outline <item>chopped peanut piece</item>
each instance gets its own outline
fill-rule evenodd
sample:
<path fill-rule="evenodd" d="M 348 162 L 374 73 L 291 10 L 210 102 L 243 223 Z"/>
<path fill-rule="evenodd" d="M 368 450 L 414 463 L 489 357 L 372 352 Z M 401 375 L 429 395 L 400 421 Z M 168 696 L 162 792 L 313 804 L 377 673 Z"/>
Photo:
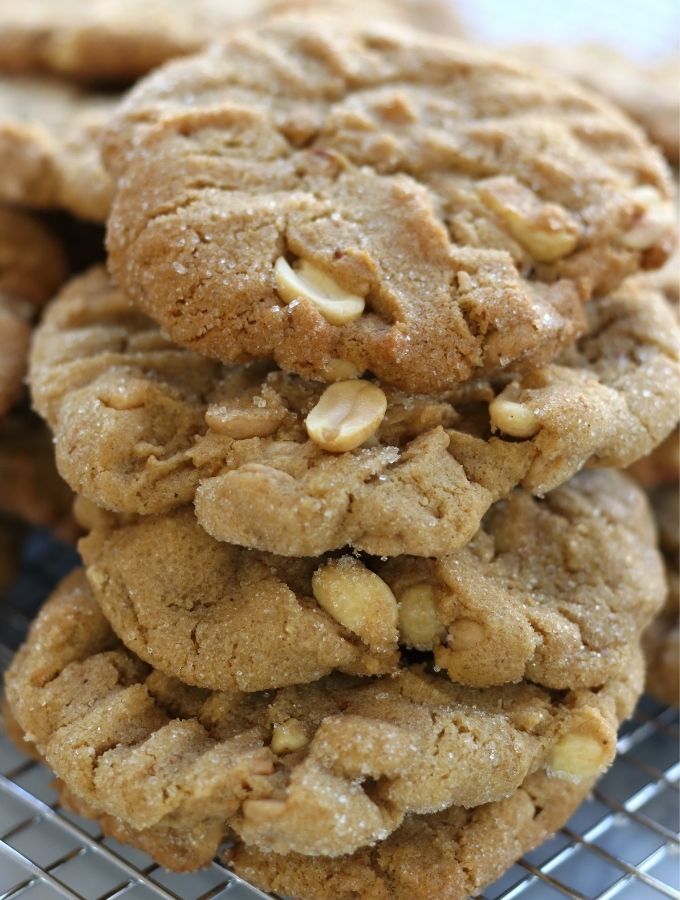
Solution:
<path fill-rule="evenodd" d="M 635 189 L 634 193 L 641 210 L 641 214 L 632 227 L 623 237 L 622 242 L 627 248 L 637 250 L 644 250 L 652 246 L 672 231 L 675 221 L 675 213 L 672 203 L 663 199 L 657 190 L 650 186 L 642 186 Z"/>
<path fill-rule="evenodd" d="M 316 570 L 312 577 L 312 588 L 314 596 L 321 607 L 344 627 L 356 634 L 362 641 L 372 647 L 385 648 L 395 646 L 397 641 L 397 602 L 389 586 L 378 576 L 353 557 L 345 556 L 338 560 L 332 560 Z"/>
<path fill-rule="evenodd" d="M 275 262 L 275 272 L 277 291 L 285 303 L 291 303 L 295 300 L 304 299 L 310 301 L 330 324 L 341 325 L 354 321 L 362 315 L 365 307 L 365 299 L 350 293 L 339 286 L 336 282 L 320 269 L 305 260 L 299 260 L 294 270 L 282 256 Z"/>
<path fill-rule="evenodd" d="M 489 404 L 489 412 L 492 424 L 501 431 L 510 436 L 518 438 L 530 438 L 539 431 L 540 425 L 538 418 L 532 410 L 520 403 L 504 398 L 502 393 Z"/>
<path fill-rule="evenodd" d="M 283 801 L 272 799 L 252 799 L 250 800 L 245 800 L 242 806 L 243 815 L 248 819 L 255 823 L 264 823 L 272 821 L 280 817 L 286 807 Z"/>
<path fill-rule="evenodd" d="M 608 751 L 597 738 L 578 734 L 567 734 L 553 749 L 548 764 L 549 770 L 556 774 L 565 776 L 579 781 L 597 774 L 604 768 L 609 759 Z"/>
<path fill-rule="evenodd" d="M 510 177 L 500 176 L 483 181 L 479 190 L 482 201 L 501 218 L 511 235 L 539 262 L 553 262 L 570 254 L 577 246 L 581 230 L 574 217 L 559 205 L 542 201 L 527 187 Z"/>
<path fill-rule="evenodd" d="M 435 592 L 431 585 L 425 581 L 408 587 L 399 598 L 398 604 L 398 623 L 400 642 L 414 648 L 421 650 L 430 650 L 443 639 L 446 630 L 437 613 Z"/>
<path fill-rule="evenodd" d="M 253 405 L 248 406 L 237 403 L 230 404 L 224 403 L 218 403 L 209 405 L 205 415 L 206 424 L 216 433 L 225 435 L 237 440 L 269 436 L 275 432 L 285 417 L 285 410 L 281 407 L 260 407 Z"/>
<path fill-rule="evenodd" d="M 324 374 L 326 379 L 330 382 L 334 382 L 354 379 L 358 378 L 361 374 L 355 365 L 347 360 L 338 359 L 336 360 L 331 360 L 326 367 Z"/>
<path fill-rule="evenodd" d="M 274 725 L 272 737 L 270 745 L 272 752 L 279 755 L 296 751 L 308 743 L 308 737 L 301 723 L 297 719 L 291 718 L 282 723 Z"/>
<path fill-rule="evenodd" d="M 341 381 L 329 386 L 324 392 L 316 405 L 307 416 L 305 424 L 310 438 L 326 451 L 339 453 L 355 449 L 375 433 L 383 420 L 387 407 L 386 396 L 380 388 L 370 382 L 364 380 Z"/>

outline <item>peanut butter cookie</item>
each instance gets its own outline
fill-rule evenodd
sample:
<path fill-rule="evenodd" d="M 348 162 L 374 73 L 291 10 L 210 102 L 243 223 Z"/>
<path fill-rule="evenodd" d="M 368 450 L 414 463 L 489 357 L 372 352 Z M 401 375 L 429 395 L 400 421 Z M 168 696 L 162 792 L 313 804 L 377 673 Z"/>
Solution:
<path fill-rule="evenodd" d="M 442 395 L 409 395 L 368 380 L 341 381 L 329 387 L 261 365 L 226 367 L 169 343 L 149 320 L 132 309 L 126 297 L 97 269 L 70 284 L 48 311 L 34 343 L 31 377 L 34 403 L 55 432 L 58 469 L 76 491 L 99 506 L 125 513 L 155 514 L 195 501 L 196 514 L 203 527 L 218 539 L 287 556 L 313 556 L 348 545 L 378 555 L 445 556 L 470 541 L 487 509 L 520 482 L 539 493 L 559 485 L 585 464 L 624 465 L 653 448 L 677 421 L 678 363 L 678 326 L 661 298 L 651 292 L 619 292 L 588 305 L 592 329 L 561 364 L 544 367 L 507 387 L 506 380 L 470 383 Z M 491 434 L 500 425 L 511 434 Z M 519 417 L 531 428 L 518 429 Z"/>
<path fill-rule="evenodd" d="M 173 57 L 193 52 L 237 23 L 290 9 L 309 13 L 335 11 L 345 16 L 357 16 L 357 6 L 349 0 L 194 0 L 190 4 L 179 0 L 147 0 L 142 4 L 134 0 L 92 0 L 85 4 L 72 0 L 24 0 L 18 4 L 4 3 L 0 12 L 0 71 L 31 73 L 45 71 L 83 81 L 130 82 Z M 417 0 L 365 0 L 361 7 L 362 15 L 413 21 L 418 26 L 453 32 L 460 28 L 446 0 L 429 0 L 421 5 Z"/>
<path fill-rule="evenodd" d="M 32 322 L 38 308 L 54 293 L 66 276 L 66 265 L 62 248 L 52 234 L 38 221 L 26 213 L 0 207 L 0 419 L 21 395 L 26 369 Z"/>
<path fill-rule="evenodd" d="M 118 188 L 107 230 L 111 272 L 132 300 L 161 323 L 173 340 L 227 362 L 273 357 L 282 369 L 329 381 L 339 368 L 356 374 L 369 371 L 384 382 L 409 391 L 432 393 L 510 365 L 546 362 L 583 329 L 582 304 L 592 293 L 606 293 L 641 266 L 660 266 L 670 248 L 674 228 L 670 181 L 662 159 L 616 111 L 568 83 L 535 73 L 475 48 L 400 29 L 288 18 L 233 33 L 223 44 L 195 57 L 175 62 L 138 84 L 123 104 L 105 142 L 105 156 Z"/>
<path fill-rule="evenodd" d="M 521 48 L 516 51 L 523 60 L 574 79 L 608 98 L 639 123 L 653 142 L 658 144 L 671 162 L 677 164 L 680 145 L 680 107 L 678 93 L 678 65 L 675 57 L 650 65 L 643 65 L 611 47 L 600 45 L 550 46 L 544 45 Z"/>
<path fill-rule="evenodd" d="M 47 78 L 16 78 L 0 77 L 0 201 L 34 207 L 63 209 L 81 218 L 104 222 L 111 202 L 112 183 L 102 164 L 100 156 L 100 137 L 118 98 L 88 93 Z M 0 43 L 7 36 L 0 23 Z M 60 8 L 61 4 L 54 4 L 49 0 L 50 8 Z M 13 9 L 25 8 L 25 4 L 14 4 Z"/>
<path fill-rule="evenodd" d="M 675 706 L 679 705 L 680 695 L 680 573 L 679 569 L 680 563 L 680 514 L 678 506 L 678 484 L 674 486 L 657 489 L 651 495 L 659 532 L 659 543 L 665 558 L 668 592 L 666 603 L 661 613 L 650 626 L 645 634 L 643 644 L 647 665 L 647 675 L 646 690 L 659 700 Z"/>
<path fill-rule="evenodd" d="M 444 559 L 395 558 L 387 562 L 350 556 L 293 559 L 247 550 L 214 540 L 198 525 L 190 507 L 167 515 L 123 522 L 99 511 L 95 522 L 80 521 L 93 530 L 79 545 L 94 598 L 126 647 L 157 669 L 184 682 L 211 689 L 255 691 L 314 681 L 335 669 L 358 676 L 394 672 L 400 667 L 399 645 L 434 654 L 434 664 L 457 682 L 483 688 L 526 679 L 555 689 L 590 687 L 603 683 L 617 671 L 665 598 L 664 571 L 644 493 L 622 475 L 601 472 L 583 474 L 541 501 L 520 490 L 492 508 L 469 545 Z"/>
<path fill-rule="evenodd" d="M 185 849 L 176 866 L 187 869 L 207 864 L 225 835 L 233 830 L 246 844 L 281 853 L 339 856 L 388 837 L 408 814 L 432 813 L 453 806 L 471 807 L 509 797 L 533 772 L 545 770 L 570 782 L 589 782 L 614 756 L 617 722 L 629 713 L 640 691 L 643 674 L 640 655 L 635 651 L 620 674 L 594 691 L 553 692 L 528 683 L 481 690 L 461 688 L 420 666 L 405 667 L 394 676 L 362 679 L 333 674 L 313 684 L 257 694 L 215 693 L 188 687 L 149 668 L 120 644 L 91 596 L 81 570 L 68 577 L 40 613 L 6 676 L 7 698 L 20 727 L 68 789 L 79 799 L 134 830 L 167 829 Z"/>

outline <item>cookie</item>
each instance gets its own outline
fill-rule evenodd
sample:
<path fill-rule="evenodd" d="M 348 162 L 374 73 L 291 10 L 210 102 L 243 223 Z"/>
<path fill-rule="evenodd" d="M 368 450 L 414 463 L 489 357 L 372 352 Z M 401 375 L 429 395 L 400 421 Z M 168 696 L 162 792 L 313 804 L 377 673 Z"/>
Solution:
<path fill-rule="evenodd" d="M 466 900 L 494 881 L 522 855 L 540 844 L 567 822 L 587 795 L 591 785 L 567 784 L 540 772 L 528 777 L 519 789 L 508 798 L 470 810 L 456 807 L 431 815 L 409 817 L 393 835 L 375 847 L 361 849 L 351 856 L 334 859 L 306 857 L 298 854 L 284 856 L 263 852 L 240 843 L 226 853 L 225 859 L 240 876 L 256 886 L 283 896 L 317 900 L 430 900 L 434 897 L 450 900 Z M 156 858 L 156 854 L 168 854 L 161 835 L 144 848 Z M 103 831 L 124 840 L 129 836 L 120 834 L 114 819 L 102 822 Z"/>
<path fill-rule="evenodd" d="M 651 494 L 659 531 L 659 543 L 666 560 L 666 571 L 668 586 L 668 596 L 663 610 L 646 631 L 643 643 L 647 665 L 646 691 L 663 702 L 678 707 L 680 699 L 680 605 L 679 540 L 680 516 L 678 505 L 678 487 L 676 482 L 675 486 L 658 489 Z"/>
<path fill-rule="evenodd" d="M 674 164 L 679 163 L 680 108 L 678 103 L 677 62 L 676 57 L 649 65 L 640 64 L 614 48 L 601 45 L 543 46 L 520 47 L 517 52 L 521 59 L 572 78 L 608 98 L 639 123 L 652 141 L 660 146 L 667 158 Z"/>
<path fill-rule="evenodd" d="M 0 13 L 0 71 L 19 73 L 46 71 L 64 77 L 86 81 L 131 82 L 170 58 L 195 51 L 235 24 L 251 18 L 256 20 L 269 13 L 293 9 L 311 12 L 333 8 L 345 16 L 357 13 L 355 5 L 345 0 L 247 0 L 234 3 L 215 0 L 196 0 L 189 4 L 176 0 L 153 0 L 141 6 L 134 0 L 91 0 L 86 6 L 73 0 L 27 0 L 19 5 L 5 4 Z M 404 0 L 392 3 L 385 0 L 367 0 L 362 6 L 362 14 L 412 19 L 419 26 L 450 30 L 459 27 L 445 0 L 425 3 L 422 12 L 416 0 Z"/>
<path fill-rule="evenodd" d="M 133 830 L 168 829 L 183 848 L 176 865 L 187 870 L 209 863 L 226 832 L 234 831 L 245 843 L 275 852 L 338 856 L 386 838 L 410 814 L 432 813 L 453 806 L 471 807 L 508 797 L 532 773 L 543 769 L 571 781 L 590 781 L 614 756 L 617 721 L 629 713 L 639 693 L 643 676 L 640 655 L 635 651 L 620 674 L 593 691 L 552 692 L 529 683 L 480 690 L 462 688 L 418 665 L 404 668 L 394 676 L 363 679 L 333 674 L 311 685 L 255 694 L 209 692 L 188 687 L 149 668 L 120 645 L 90 594 L 82 570 L 68 577 L 38 616 L 6 675 L 7 698 L 20 727 L 68 789 L 84 802 Z"/>
<path fill-rule="evenodd" d="M 517 384 L 477 382 L 438 396 L 413 396 L 365 381 L 326 386 L 262 366 L 225 367 L 173 345 L 113 287 L 100 269 L 69 284 L 48 311 L 34 343 L 31 371 L 33 402 L 55 432 L 57 467 L 72 487 L 97 505 L 120 512 L 146 514 L 166 512 L 194 500 L 198 520 L 215 538 L 288 556 L 313 556 L 348 545 L 378 555 L 408 554 L 441 557 L 468 543 L 488 508 L 520 482 L 541 493 L 567 479 L 584 464 L 624 465 L 660 441 L 677 419 L 677 325 L 660 298 L 649 292 L 628 294 L 622 289 L 610 298 L 590 302 L 592 331 L 562 365 L 543 368 Z M 367 404 L 359 402 L 356 421 L 359 446 L 337 453 L 320 446 L 311 411 L 336 389 L 384 395 L 387 409 L 371 434 L 362 432 Z M 506 400 L 510 391 L 526 406 L 535 426 L 527 440 L 490 433 L 494 419 L 519 434 L 507 412 L 525 408 Z M 651 418 L 638 399 L 641 390 L 654 395 L 653 420 L 645 431 L 635 415 L 646 422 Z"/>
<path fill-rule="evenodd" d="M 640 266 L 658 266 L 666 256 L 674 230 L 670 183 L 661 158 L 615 111 L 567 83 L 531 72 L 482 50 L 404 30 L 288 18 L 237 33 L 203 54 L 173 63 L 139 83 L 124 102 L 104 141 L 106 161 L 118 185 L 107 232 L 111 271 L 117 283 L 181 345 L 230 363 L 273 357 L 282 369 L 329 382 L 337 371 L 371 372 L 382 381 L 408 391 L 432 393 L 513 364 L 535 365 L 549 360 L 582 330 L 582 302 L 593 293 L 606 293 Z"/>
<path fill-rule="evenodd" d="M 63 209 L 81 218 L 101 222 L 105 220 L 111 202 L 112 183 L 101 162 L 100 153 L 101 134 L 117 101 L 117 97 L 89 93 L 47 78 L 18 78 L 0 77 L 0 201 L 34 207 Z M 0 43 L 8 36 L 0 23 Z M 56 9 L 61 7 L 50 2 L 49 6 Z"/>
<path fill-rule="evenodd" d="M 630 648 L 662 604 L 665 594 L 664 568 L 656 547 L 655 531 L 644 494 L 622 475 L 586 472 L 541 501 L 520 490 L 492 508 L 469 545 L 444 559 L 394 558 L 386 563 L 374 558 L 350 556 L 294 559 L 248 550 L 213 540 L 198 524 L 190 507 L 162 516 L 122 521 L 101 512 L 80 522 L 92 532 L 78 544 L 94 596 L 118 636 L 131 651 L 167 675 L 204 688 L 253 692 L 313 681 L 335 670 L 358 675 L 386 674 L 400 669 L 400 646 L 434 654 L 434 664 L 458 683 L 481 687 L 528 680 L 557 689 L 598 686 L 612 676 L 630 654 Z"/>
<path fill-rule="evenodd" d="M 0 515 L 5 515 L 34 526 L 48 528 L 60 538 L 70 542 L 75 540 L 79 532 L 71 513 L 73 495 L 55 469 L 53 445 L 48 431 L 38 417 L 24 411 L 16 411 L 0 420 Z"/>
<path fill-rule="evenodd" d="M 38 308 L 55 292 L 66 276 L 66 264 L 62 249 L 58 242 L 43 224 L 26 213 L 0 207 L 0 419 L 21 396 L 26 368 L 32 321 Z"/>

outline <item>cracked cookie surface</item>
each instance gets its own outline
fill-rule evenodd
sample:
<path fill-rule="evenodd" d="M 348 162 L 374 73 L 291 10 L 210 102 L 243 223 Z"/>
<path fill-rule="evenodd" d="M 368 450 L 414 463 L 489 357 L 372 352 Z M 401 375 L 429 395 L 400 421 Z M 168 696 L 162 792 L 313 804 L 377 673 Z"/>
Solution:
<path fill-rule="evenodd" d="M 257 694 L 215 693 L 187 687 L 152 670 L 120 645 L 90 594 L 82 570 L 66 578 L 34 622 L 6 677 L 7 698 L 19 725 L 56 774 L 77 797 L 134 830 L 169 828 L 183 844 L 185 869 L 207 864 L 229 829 L 246 843 L 277 852 L 338 856 L 389 836 L 409 813 L 432 813 L 454 805 L 470 807 L 508 797 L 531 773 L 545 769 L 557 777 L 589 782 L 614 757 L 617 722 L 629 713 L 641 689 L 642 665 L 635 651 L 621 673 L 595 691 L 551 692 L 528 683 L 481 690 L 458 687 L 416 665 L 387 678 L 360 679 L 333 675 L 310 685 Z"/>
<path fill-rule="evenodd" d="M 444 556 L 471 540 L 489 506 L 520 484 L 541 493 L 565 481 L 584 464 L 623 465 L 645 453 L 669 431 L 677 417 L 677 325 L 657 294 L 623 289 L 588 306 L 592 329 L 562 363 L 544 367 L 517 384 L 475 382 L 438 396 L 410 396 L 385 386 L 386 414 L 371 439 L 352 451 L 329 453 L 310 438 L 304 424 L 325 386 L 263 366 L 226 367 L 173 345 L 113 287 L 101 268 L 71 282 L 48 310 L 34 342 L 31 371 L 33 402 L 55 432 L 57 465 L 73 489 L 98 505 L 121 513 L 156 514 L 195 501 L 196 515 L 205 529 L 219 540 L 289 556 L 315 556 L 347 544 L 376 555 Z M 500 392 L 502 401 L 513 390 L 540 423 L 537 433 L 524 441 L 492 434 L 488 406 Z M 648 416 L 646 392 L 653 397 L 654 418 Z"/>
<path fill-rule="evenodd" d="M 545 363 L 582 330 L 582 302 L 593 293 L 606 293 L 640 266 L 659 266 L 668 252 L 674 229 L 669 181 L 661 158 L 618 113 L 567 83 L 535 74 L 480 50 L 407 31 L 288 19 L 237 32 L 205 54 L 172 63 L 137 86 L 124 102 L 105 142 L 105 156 L 118 188 L 107 233 L 112 274 L 134 301 L 159 321 L 175 341 L 227 362 L 273 357 L 283 369 L 326 380 L 339 361 L 403 389 L 431 393 L 509 365 Z M 320 272 L 326 286 L 360 300 L 364 314 L 333 325 L 303 289 L 282 290 L 274 269 L 279 259 Z"/>
<path fill-rule="evenodd" d="M 255 691 L 313 681 L 335 670 L 365 676 L 397 671 L 402 663 L 399 652 L 404 647 L 434 654 L 434 664 L 455 682 L 481 687 L 528 680 L 556 689 L 596 686 L 616 674 L 665 596 L 664 571 L 644 493 L 625 477 L 611 472 L 584 473 L 540 502 L 520 489 L 491 509 L 471 543 L 441 560 L 397 557 L 389 561 L 348 556 L 294 559 L 248 550 L 214 540 L 199 526 L 189 507 L 164 516 L 127 520 L 95 510 L 95 522 L 80 521 L 91 532 L 79 545 L 94 596 L 122 643 L 148 663 L 183 682 L 211 689 Z"/>
<path fill-rule="evenodd" d="M 7 208 L 0 208 L 0 418 L 18 400 L 22 392 L 27 363 L 32 325 L 36 312 L 53 294 L 66 277 L 66 263 L 63 251 L 58 241 L 43 224 L 24 212 Z"/>
<path fill-rule="evenodd" d="M 34 207 L 63 209 L 81 218 L 101 222 L 107 217 L 112 197 L 112 183 L 101 162 L 100 143 L 102 132 L 116 104 L 116 97 L 92 94 L 46 78 L 10 78 L 0 76 L 0 201 Z"/>

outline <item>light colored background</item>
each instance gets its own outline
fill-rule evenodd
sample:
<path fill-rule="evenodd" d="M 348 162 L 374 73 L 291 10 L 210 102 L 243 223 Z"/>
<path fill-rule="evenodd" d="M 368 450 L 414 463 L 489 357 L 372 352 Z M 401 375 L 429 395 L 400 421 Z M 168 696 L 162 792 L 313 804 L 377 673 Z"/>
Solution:
<path fill-rule="evenodd" d="M 455 0 L 455 8 L 459 10 L 472 36 L 498 45 L 527 42 L 570 43 L 599 42 L 611 45 L 642 59 L 648 60 L 677 55 L 680 44 L 680 0 L 543 0 Z"/>

